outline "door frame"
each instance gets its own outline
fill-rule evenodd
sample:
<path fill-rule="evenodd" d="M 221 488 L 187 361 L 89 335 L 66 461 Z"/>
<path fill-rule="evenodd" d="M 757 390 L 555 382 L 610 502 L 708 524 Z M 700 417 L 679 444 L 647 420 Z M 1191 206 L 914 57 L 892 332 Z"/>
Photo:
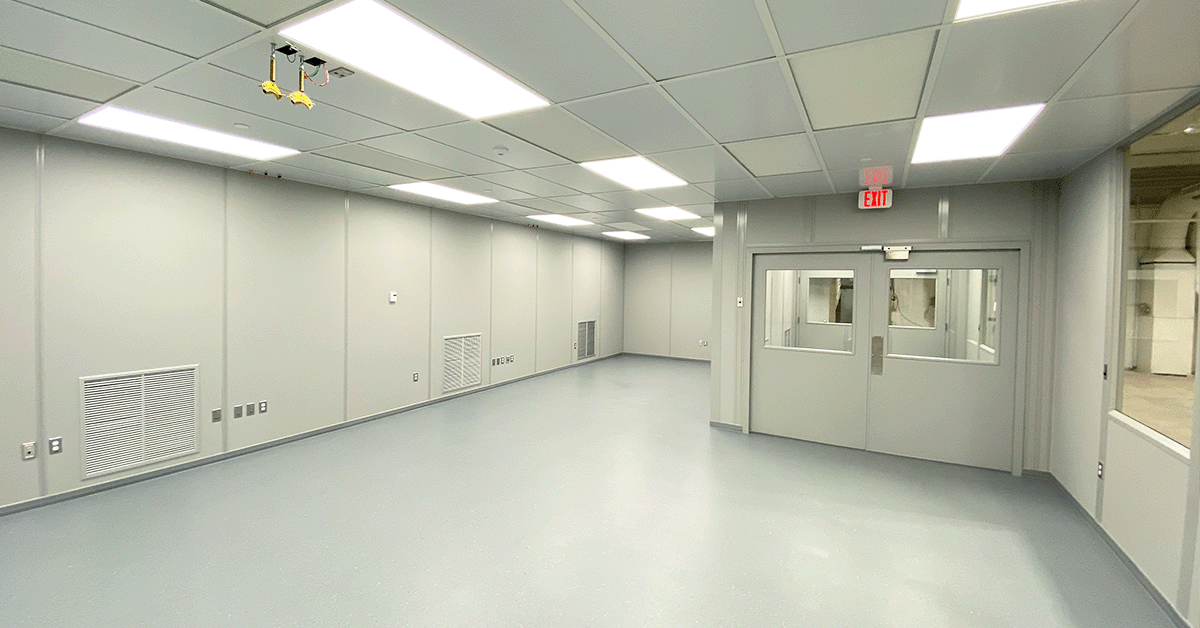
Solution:
<path fill-rule="evenodd" d="M 984 251 L 1017 251 L 1019 256 L 1018 280 L 1016 382 L 1014 397 L 1014 414 L 1012 460 L 1012 475 L 1022 476 L 1024 467 L 1028 398 L 1028 382 L 1030 346 L 1032 339 L 1029 334 L 1032 272 L 1031 243 L 1027 241 L 986 241 L 952 242 L 945 240 L 912 240 L 900 242 L 883 242 L 868 244 L 792 245 L 745 245 L 738 279 L 740 287 L 738 292 L 744 304 L 738 317 L 738 345 L 736 351 L 738 360 L 736 412 L 744 434 L 750 434 L 752 321 L 754 316 L 753 289 L 755 263 L 757 255 L 821 253 L 852 253 L 883 254 L 878 248 L 882 244 L 912 246 L 914 251 L 961 252 Z"/>

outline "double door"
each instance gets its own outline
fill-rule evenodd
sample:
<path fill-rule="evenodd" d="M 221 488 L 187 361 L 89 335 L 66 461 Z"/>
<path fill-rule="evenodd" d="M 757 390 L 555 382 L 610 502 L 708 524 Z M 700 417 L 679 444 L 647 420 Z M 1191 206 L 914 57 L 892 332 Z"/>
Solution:
<path fill-rule="evenodd" d="M 907 261 L 886 261 L 882 252 L 755 255 L 752 334 L 750 430 L 756 432 L 898 455 L 1010 471 L 1013 467 L 1016 398 L 1019 256 L 1016 251 L 958 251 L 954 252 L 914 252 Z"/>

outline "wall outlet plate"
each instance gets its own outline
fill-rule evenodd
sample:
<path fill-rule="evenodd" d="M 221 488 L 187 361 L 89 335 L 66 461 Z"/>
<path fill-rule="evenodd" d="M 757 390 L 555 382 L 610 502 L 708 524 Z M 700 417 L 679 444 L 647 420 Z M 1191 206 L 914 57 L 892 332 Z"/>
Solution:
<path fill-rule="evenodd" d="M 49 453 L 52 455 L 62 453 L 63 449 L 63 437 L 57 437 L 49 440 Z"/>
<path fill-rule="evenodd" d="M 252 416 L 256 414 L 256 403 L 249 403 L 245 405 L 245 416 Z"/>
<path fill-rule="evenodd" d="M 412 381 L 415 382 L 419 381 L 419 373 L 415 372 L 414 372 L 412 377 Z"/>
<path fill-rule="evenodd" d="M 214 423 L 222 421 L 222 410 L 218 408 L 211 411 L 211 419 Z"/>
<path fill-rule="evenodd" d="M 259 414 L 267 413 L 268 409 L 268 402 L 264 400 L 259 402 L 258 406 L 258 410 Z"/>
<path fill-rule="evenodd" d="M 234 406 L 233 411 L 233 416 L 236 420 L 236 418 L 242 418 L 243 414 L 243 407 L 239 405 L 238 406 Z"/>
<path fill-rule="evenodd" d="M 22 450 L 22 460 L 31 460 L 36 458 L 36 443 L 32 442 L 27 443 L 23 443 L 21 448 Z"/>

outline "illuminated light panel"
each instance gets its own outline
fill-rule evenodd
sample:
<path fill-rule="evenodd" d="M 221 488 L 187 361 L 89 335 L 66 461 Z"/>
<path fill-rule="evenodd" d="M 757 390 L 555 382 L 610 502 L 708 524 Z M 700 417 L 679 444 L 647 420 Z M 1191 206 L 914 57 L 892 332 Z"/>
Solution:
<path fill-rule="evenodd" d="M 684 186 L 687 182 L 672 174 L 659 166 L 640 156 L 629 157 L 581 163 L 584 167 L 602 176 L 635 190 L 640 190 Z"/>
<path fill-rule="evenodd" d="M 639 233 L 627 231 L 612 231 L 608 232 L 604 232 L 603 235 L 625 240 L 647 240 L 651 237 Z"/>
<path fill-rule="evenodd" d="M 410 193 L 466 205 L 490 203 L 498 202 L 498 200 L 427 182 L 416 182 L 414 183 L 391 185 L 390 188 Z"/>
<path fill-rule="evenodd" d="M 677 207 L 671 206 L 664 207 L 648 208 L 634 210 L 638 213 L 662 220 L 668 221 L 689 220 L 698 219 L 702 217 Z"/>
<path fill-rule="evenodd" d="M 480 118 L 547 106 L 547 101 L 401 14 L 373 0 L 355 0 L 282 30 L 280 34 L 471 118 Z"/>
<path fill-rule="evenodd" d="M 715 227 L 696 227 L 692 229 L 695 232 L 705 236 L 711 237 L 715 237 Z"/>
<path fill-rule="evenodd" d="M 594 223 L 587 221 L 557 214 L 547 214 L 543 215 L 535 215 L 527 216 L 527 218 L 541 221 L 567 227 L 592 225 Z"/>
<path fill-rule="evenodd" d="M 1028 127 L 1044 108 L 1043 103 L 1021 106 L 931 117 L 923 119 L 912 164 L 952 161 L 999 156 L 1005 152 Z"/>
<path fill-rule="evenodd" d="M 1056 4 L 1062 4 L 1076 0 L 960 0 L 955 17 L 955 21 L 959 21 L 1003 13 Z"/>
<path fill-rule="evenodd" d="M 215 152 L 237 156 L 256 161 L 266 161 L 297 154 L 297 150 L 145 114 L 108 105 L 85 116 L 78 121 L 85 125 Z"/>

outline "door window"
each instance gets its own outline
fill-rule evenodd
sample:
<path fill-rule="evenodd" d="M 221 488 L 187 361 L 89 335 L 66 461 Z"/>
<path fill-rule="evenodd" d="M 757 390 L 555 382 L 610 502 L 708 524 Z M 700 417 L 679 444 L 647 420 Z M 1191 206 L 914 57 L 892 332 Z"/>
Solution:
<path fill-rule="evenodd" d="M 850 270 L 766 270 L 766 301 L 764 305 L 764 347 L 807 349 L 853 353 L 854 299 L 854 272 Z"/>
<path fill-rule="evenodd" d="M 998 269 L 903 269 L 890 270 L 889 356 L 934 358 L 993 364 L 998 363 L 998 318 L 1000 314 L 1000 274 Z"/>

